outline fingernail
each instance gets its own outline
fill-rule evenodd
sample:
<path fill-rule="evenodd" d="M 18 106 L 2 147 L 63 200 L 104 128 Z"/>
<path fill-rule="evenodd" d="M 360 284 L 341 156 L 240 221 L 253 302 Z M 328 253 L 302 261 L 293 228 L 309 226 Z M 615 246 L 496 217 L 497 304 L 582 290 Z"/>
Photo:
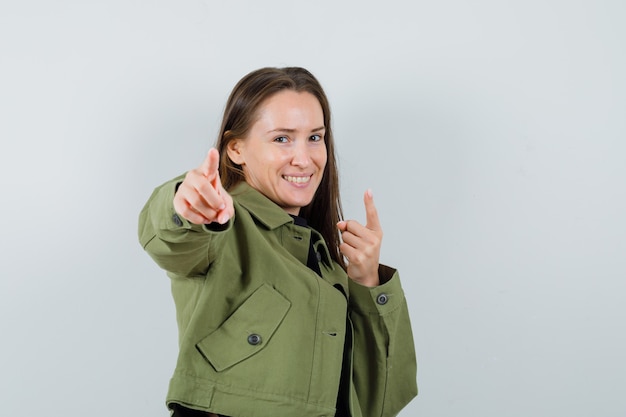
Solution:
<path fill-rule="evenodd" d="M 367 194 L 369 198 L 373 198 L 373 193 L 371 189 L 368 189 L 367 192 Z"/>

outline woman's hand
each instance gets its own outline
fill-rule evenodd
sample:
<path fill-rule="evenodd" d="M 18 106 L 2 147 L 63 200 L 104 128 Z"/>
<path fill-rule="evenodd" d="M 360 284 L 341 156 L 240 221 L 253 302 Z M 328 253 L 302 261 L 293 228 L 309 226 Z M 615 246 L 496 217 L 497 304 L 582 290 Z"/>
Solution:
<path fill-rule="evenodd" d="M 364 196 L 364 201 L 366 212 L 366 225 L 364 226 L 354 220 L 340 221 L 337 226 L 342 236 L 342 242 L 339 247 L 341 252 L 346 258 L 348 262 L 347 273 L 350 278 L 364 286 L 372 287 L 376 286 L 380 283 L 378 274 L 380 251 L 383 234 L 374 202 L 371 190 L 368 190 Z"/>
<path fill-rule="evenodd" d="M 190 222 L 196 224 L 207 224 L 215 222 L 222 224 L 226 223 L 235 213 L 231 196 L 223 189 L 218 171 L 219 163 L 219 153 L 215 148 L 211 148 L 201 166 L 188 172 L 178 188 L 173 201 L 176 212 Z"/>

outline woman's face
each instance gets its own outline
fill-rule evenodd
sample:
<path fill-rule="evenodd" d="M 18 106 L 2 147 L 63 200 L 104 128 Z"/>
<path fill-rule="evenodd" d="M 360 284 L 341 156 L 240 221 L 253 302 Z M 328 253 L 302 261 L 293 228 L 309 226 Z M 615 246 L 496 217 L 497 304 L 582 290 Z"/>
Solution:
<path fill-rule="evenodd" d="M 327 159 L 326 145 L 324 140 L 325 130 L 322 107 L 316 97 L 310 93 L 285 90 L 270 97 L 263 102 L 258 110 L 257 117 L 246 138 L 232 140 L 228 146 L 228 154 L 232 161 L 242 166 L 247 183 L 262 193 L 291 214 L 298 215 L 301 207 L 308 205 L 312 200 L 322 178 Z"/>

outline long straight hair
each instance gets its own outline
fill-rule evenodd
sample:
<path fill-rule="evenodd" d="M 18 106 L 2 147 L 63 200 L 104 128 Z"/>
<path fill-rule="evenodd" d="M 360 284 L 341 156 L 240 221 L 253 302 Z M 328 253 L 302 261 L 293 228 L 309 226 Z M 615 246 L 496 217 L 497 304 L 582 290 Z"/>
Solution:
<path fill-rule="evenodd" d="M 246 75 L 236 84 L 227 101 L 216 147 L 220 154 L 220 163 L 219 172 L 224 188 L 228 191 L 245 179 L 242 167 L 231 160 L 227 152 L 227 146 L 231 140 L 245 138 L 257 118 L 257 111 L 264 101 L 279 92 L 286 90 L 310 93 L 318 99 L 323 111 L 327 157 L 327 161 L 321 182 L 310 204 L 300 209 L 300 216 L 306 219 L 308 224 L 322 235 L 328 244 L 331 256 L 342 268 L 346 268 L 344 259 L 339 250 L 340 236 L 336 225 L 343 217 L 340 197 L 338 172 L 331 121 L 331 112 L 327 97 L 319 82 L 308 70 L 299 67 L 271 68 L 267 67 L 253 71 Z"/>

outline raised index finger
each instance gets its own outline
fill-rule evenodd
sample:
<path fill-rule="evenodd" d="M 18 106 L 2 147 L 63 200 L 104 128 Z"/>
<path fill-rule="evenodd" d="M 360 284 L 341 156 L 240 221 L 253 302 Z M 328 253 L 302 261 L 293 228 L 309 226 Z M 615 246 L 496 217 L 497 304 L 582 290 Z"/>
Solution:
<path fill-rule="evenodd" d="M 216 176 L 218 172 L 219 162 L 219 152 L 215 148 L 211 148 L 208 153 L 200 168 L 203 175 L 210 180 L 211 180 Z"/>
<path fill-rule="evenodd" d="M 224 200 L 221 194 L 222 188 L 218 170 L 219 164 L 219 153 L 215 148 L 211 148 L 208 153 L 204 161 L 200 167 L 200 172 L 207 180 L 210 185 L 210 188 L 206 188 L 202 187 L 198 189 L 198 191 L 211 208 L 217 210 L 222 210 L 224 206 Z"/>
<path fill-rule="evenodd" d="M 379 219 L 377 210 L 374 203 L 372 189 L 368 189 L 365 193 L 364 197 L 364 201 L 366 213 L 366 225 L 365 227 L 371 230 L 378 231 L 382 230 Z"/>

